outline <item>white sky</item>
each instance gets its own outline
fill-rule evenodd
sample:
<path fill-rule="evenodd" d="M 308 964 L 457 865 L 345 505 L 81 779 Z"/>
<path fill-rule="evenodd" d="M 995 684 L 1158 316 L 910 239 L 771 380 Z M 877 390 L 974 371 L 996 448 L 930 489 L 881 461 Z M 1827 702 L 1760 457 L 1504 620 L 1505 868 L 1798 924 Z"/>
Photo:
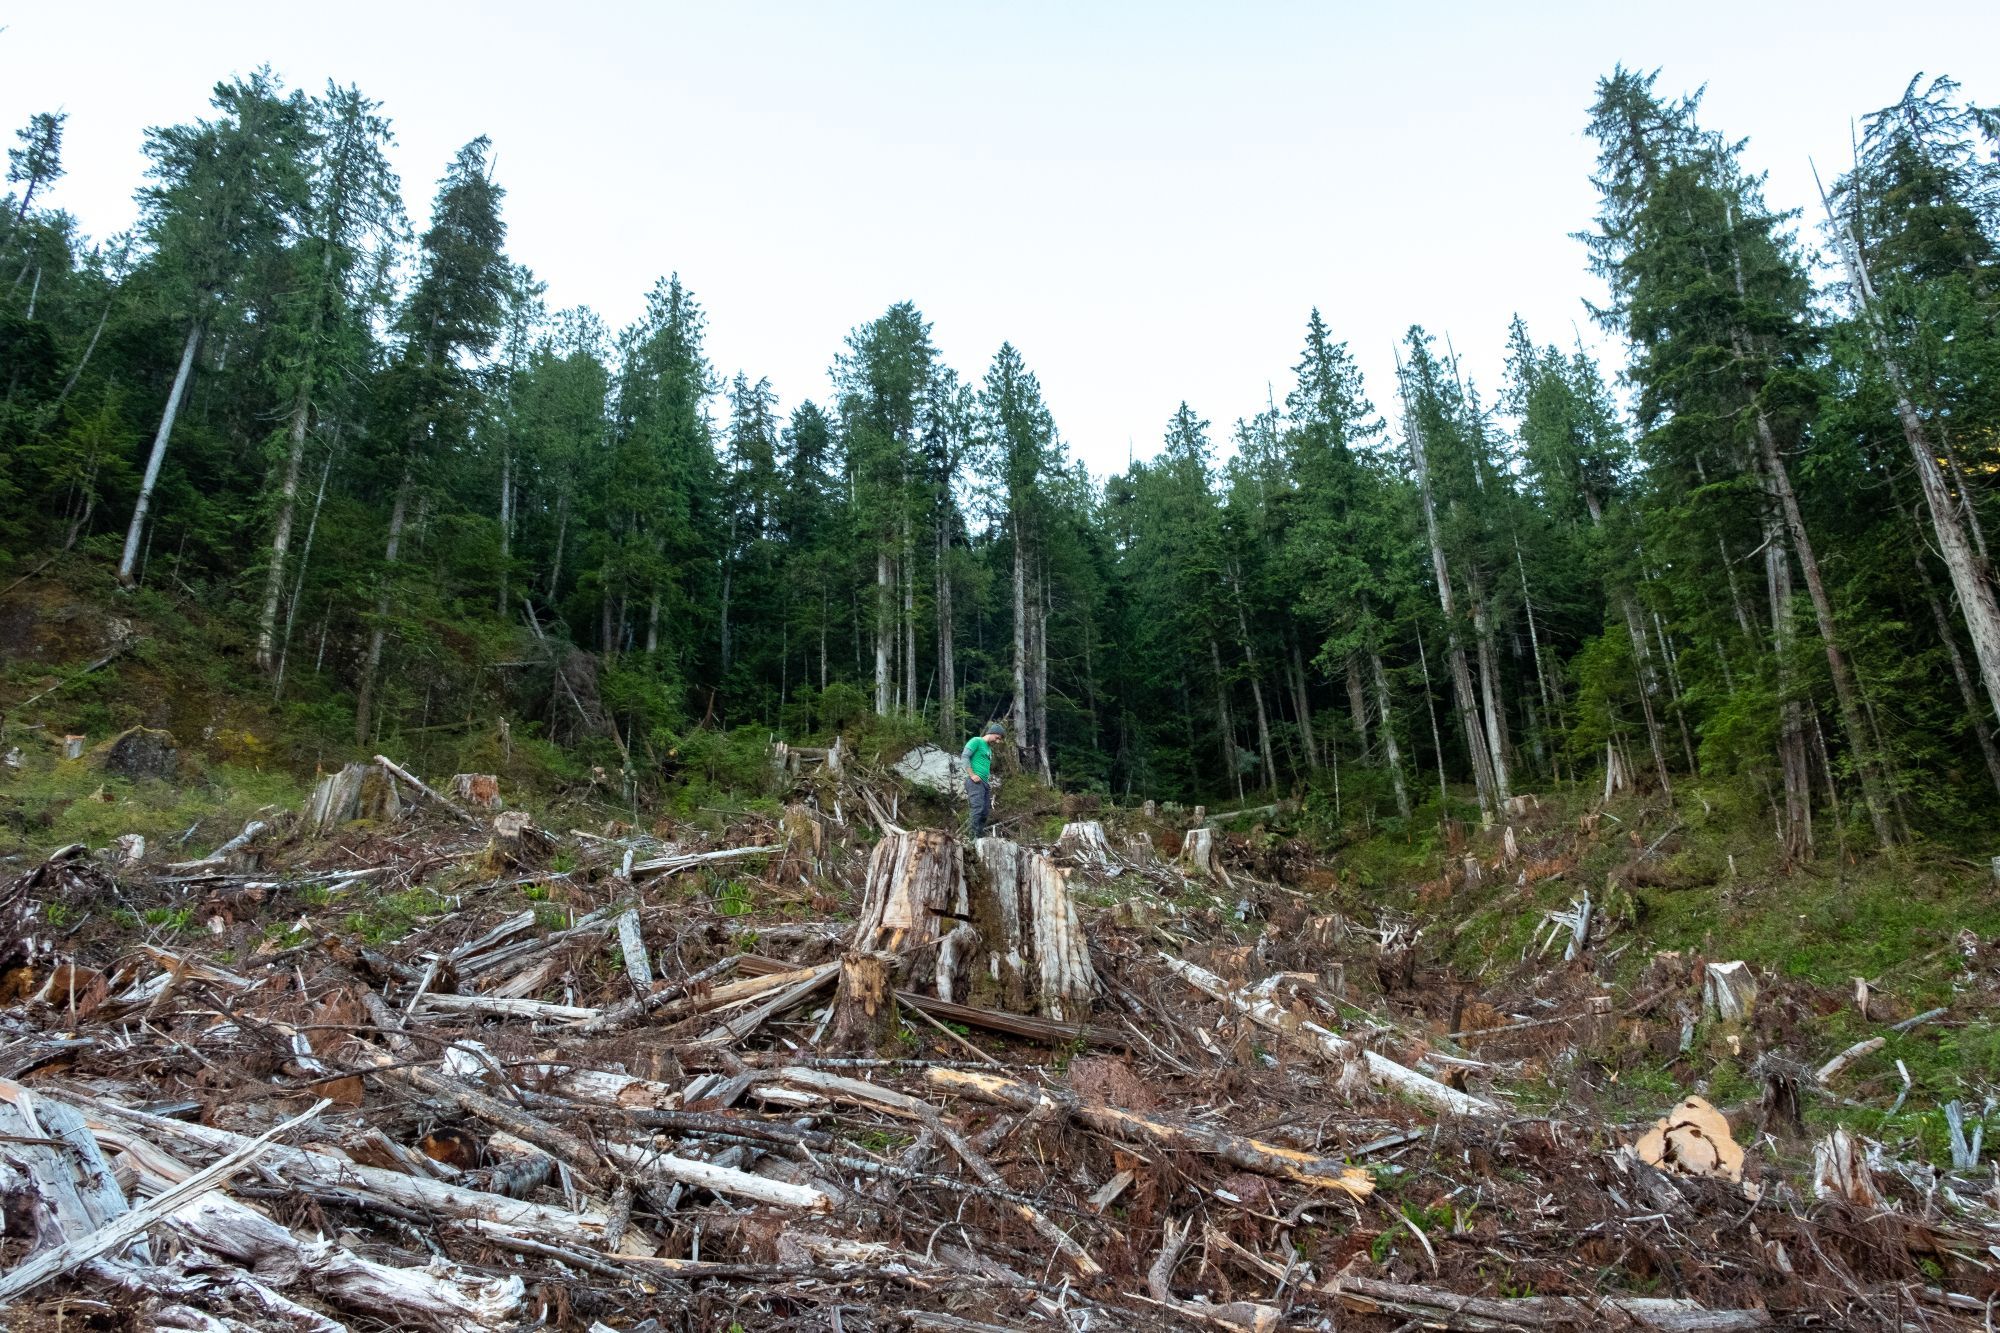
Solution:
<path fill-rule="evenodd" d="M 548 281 L 551 307 L 588 303 L 616 326 L 634 317 L 653 278 L 677 269 L 708 310 L 717 369 L 770 376 L 786 407 L 828 394 L 826 370 L 847 331 L 902 298 L 919 304 L 949 362 L 975 381 L 1003 339 L 1020 346 L 1073 449 L 1100 473 L 1151 453 L 1174 405 L 1184 397 L 1226 438 L 1228 424 L 1284 394 L 1312 305 L 1356 351 L 1379 408 L 1389 396 L 1390 345 L 1411 321 L 1451 336 L 1470 374 L 1497 390 L 1505 325 L 1518 310 L 1539 340 L 1569 342 L 1595 289 L 1571 233 L 1589 225 L 1591 147 L 1581 134 L 1595 79 L 1617 62 L 1663 69 L 1664 92 L 1708 84 L 1706 123 L 1750 140 L 1749 163 L 1770 168 L 1773 203 L 1801 207 L 1811 199 L 1807 154 L 1837 168 L 1847 149 L 1849 119 L 1894 100 L 1914 71 L 1954 74 L 1978 101 L 1999 102 L 2000 3 L 1755 3 L 1108 4 L 548 3 L 68 3 L 0 4 L 0 128 L 9 135 L 36 110 L 68 109 L 67 177 L 51 198 L 100 237 L 131 223 L 143 127 L 203 116 L 211 84 L 268 61 L 291 87 L 356 82 L 395 119 L 406 195 L 419 222 L 448 156 L 475 134 L 495 140 L 512 256 Z"/>

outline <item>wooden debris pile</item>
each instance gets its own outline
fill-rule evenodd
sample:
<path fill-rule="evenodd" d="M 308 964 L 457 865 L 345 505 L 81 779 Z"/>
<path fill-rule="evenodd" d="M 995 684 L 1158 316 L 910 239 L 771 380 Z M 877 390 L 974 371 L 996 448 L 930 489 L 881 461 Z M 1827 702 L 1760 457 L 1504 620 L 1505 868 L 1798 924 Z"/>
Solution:
<path fill-rule="evenodd" d="M 1968 1172 L 1921 1181 L 1855 1139 L 1828 1140 L 1790 1181 L 1690 1103 L 1660 1123 L 1658 1152 L 1599 1126 L 1510 1109 L 1509 1061 L 1480 1055 L 1384 995 L 1363 1009 L 1344 979 L 1416 953 L 1414 926 L 1305 915 L 1298 895 L 1261 882 L 1198 822 L 1170 849 L 1079 819 L 1047 846 L 897 826 L 894 794 L 864 788 L 836 752 L 788 751 L 776 766 L 846 786 L 719 837 L 539 827 L 480 774 L 435 789 L 385 757 L 329 776 L 301 815 L 276 814 L 206 858 L 132 861 L 67 847 L 16 878 L 0 898 L 12 971 L 0 1026 L 0 1295 L 16 1328 L 59 1306 L 66 1327 L 513 1329 L 1374 1329 L 1896 1327 L 1978 1327 L 1998 1216 Z M 1723 1147 L 1723 1169 L 1684 1168 Z"/>

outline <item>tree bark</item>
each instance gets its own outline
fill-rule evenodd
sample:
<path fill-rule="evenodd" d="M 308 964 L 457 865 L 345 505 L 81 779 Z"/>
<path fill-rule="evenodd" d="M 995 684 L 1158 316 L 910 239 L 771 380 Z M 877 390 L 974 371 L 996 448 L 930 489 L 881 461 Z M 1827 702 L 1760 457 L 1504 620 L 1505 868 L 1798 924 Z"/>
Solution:
<path fill-rule="evenodd" d="M 155 437 L 135 504 L 117 573 L 120 584 L 130 587 L 136 582 L 135 571 L 147 517 L 176 416 L 184 398 L 202 333 L 201 323 L 197 320 L 190 324 L 177 370 Z"/>
<path fill-rule="evenodd" d="M 878 547 L 876 565 L 875 712 L 886 717 L 892 710 L 894 702 L 892 672 L 896 620 L 894 608 L 894 566 L 892 553 L 886 543 Z"/>
<path fill-rule="evenodd" d="M 1854 757 L 1870 819 L 1879 845 L 1886 849 L 1896 844 L 1888 809 L 1882 793 L 1879 762 L 1863 723 L 1857 686 L 1840 643 L 1834 615 L 1791 482 L 1766 414 L 1759 407 L 1755 424 L 1761 457 L 1786 524 L 1789 528 L 1823 643 L 1844 732 Z"/>
<path fill-rule="evenodd" d="M 1087 1018 L 1096 983 L 1088 946 L 1062 871 L 1046 856 L 1001 838 L 980 838 L 975 849 L 982 874 L 975 879 L 971 912 L 984 962 L 981 969 L 1000 984 L 1002 1006 L 1014 1012 L 1037 1012 L 1057 1022 L 1080 1022 Z"/>
<path fill-rule="evenodd" d="M 1308 679 L 1301 650 L 1295 639 L 1290 645 L 1292 682 L 1295 695 L 1295 709 L 1299 722 L 1302 747 L 1309 771 L 1321 768 L 1321 763 L 1309 699 Z"/>
<path fill-rule="evenodd" d="M 1939 451 L 1930 441 L 1923 421 L 1912 400 L 1908 379 L 1874 313 L 1875 294 L 1863 259 L 1849 231 L 1836 227 L 1839 247 L 1872 338 L 1895 394 L 1898 419 L 1914 464 L 1938 544 L 1972 642 L 1990 707 L 2000 716 L 2000 598 L 1982 554 L 1968 540 L 1964 519 L 1975 519 L 1970 493 L 1962 488 L 1954 498 L 1938 464 Z M 1984 718 L 1975 714 L 1975 723 L 1984 737 Z"/>
<path fill-rule="evenodd" d="M 367 746 L 374 717 L 375 692 L 386 635 L 386 620 L 391 607 L 391 594 L 402 534 L 406 522 L 413 472 L 407 468 L 397 488 L 390 518 L 385 551 L 385 566 L 375 612 L 376 622 L 371 631 L 369 645 L 357 694 L 356 713 L 356 745 Z"/>
<path fill-rule="evenodd" d="M 1431 486 L 1422 432 L 1412 416 L 1407 427 L 1408 442 L 1417 477 L 1435 583 L 1447 630 L 1447 656 L 1453 687 L 1464 728 L 1483 824 L 1491 825 L 1499 808 L 1492 756 L 1459 630 L 1455 599 Z"/>
<path fill-rule="evenodd" d="M 939 695 L 939 734 L 948 746 L 957 739 L 958 720 L 957 716 L 954 638 L 954 616 L 949 559 L 949 513 L 947 509 L 940 514 L 936 567 L 936 604 Z"/>
<path fill-rule="evenodd" d="M 876 952 L 850 951 L 842 956 L 827 1049 L 838 1052 L 865 1052 L 874 1056 L 888 1051 L 898 1038 L 901 1026 L 890 968 L 894 955 Z"/>
<path fill-rule="evenodd" d="M 1380 720 L 1380 734 L 1383 740 L 1385 755 L 1390 771 L 1397 808 L 1400 816 L 1408 819 L 1412 808 L 1405 782 L 1402 762 L 1390 712 L 1390 698 L 1386 674 L 1379 653 L 1371 650 L 1369 654 L 1377 697 Z M 1350 663 L 1350 688 L 1359 680 Z M 1355 699 L 1365 715 L 1366 702 L 1357 694 Z"/>

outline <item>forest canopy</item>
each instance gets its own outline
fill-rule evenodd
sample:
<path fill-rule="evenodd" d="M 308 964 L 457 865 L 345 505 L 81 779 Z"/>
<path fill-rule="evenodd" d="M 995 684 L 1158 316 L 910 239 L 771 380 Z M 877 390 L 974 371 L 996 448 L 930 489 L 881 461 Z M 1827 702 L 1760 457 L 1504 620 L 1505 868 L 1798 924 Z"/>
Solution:
<path fill-rule="evenodd" d="M 1652 74 L 1619 67 L 1598 82 L 1586 113 L 1598 202 L 1578 249 L 1609 295 L 1591 314 L 1630 356 L 1610 366 L 1540 328 L 1407 330 L 1392 383 L 1365 383 L 1331 310 L 1301 298 L 1297 353 L 1264 412 L 1220 425 L 1183 402 L 1147 460 L 1095 477 L 1074 458 L 1027 359 L 1004 343 L 985 366 L 950 366 L 913 303 L 865 313 L 830 357 L 832 393 L 785 404 L 767 380 L 716 370 L 700 297 L 670 270 L 622 330 L 585 308 L 552 309 L 527 257 L 511 254 L 492 143 L 475 138 L 442 167 L 422 231 L 412 227 L 384 108 L 354 87 L 290 90 L 269 70 L 216 86 L 205 118 L 147 131 L 136 229 L 92 239 L 58 206 L 65 113 L 39 114 L 15 136 L 0 225 L 0 550 L 17 571 L 58 555 L 111 571 L 122 585 L 195 602 L 240 630 L 248 666 L 299 735 L 365 754 L 441 717 L 494 712 L 645 780 L 696 733 L 739 728 L 798 741 L 878 717 L 953 745 L 981 721 L 1004 717 L 1019 766 L 1062 786 L 1129 799 L 1308 794 L 1343 817 L 1394 822 L 1435 801 L 1496 813 L 1511 795 L 1553 782 L 1729 785 L 1769 810 L 1790 858 L 1810 856 L 1827 823 L 1884 846 L 1977 829 L 2000 797 L 2000 603 L 1987 547 L 2000 434 L 2000 118 L 1944 78 L 1919 77 L 1880 109 L 1858 108 L 1856 152 L 1810 217 L 1773 210 L 1753 150 Z M 1452 339 L 1505 344 L 1500 383 L 1463 374 Z"/>

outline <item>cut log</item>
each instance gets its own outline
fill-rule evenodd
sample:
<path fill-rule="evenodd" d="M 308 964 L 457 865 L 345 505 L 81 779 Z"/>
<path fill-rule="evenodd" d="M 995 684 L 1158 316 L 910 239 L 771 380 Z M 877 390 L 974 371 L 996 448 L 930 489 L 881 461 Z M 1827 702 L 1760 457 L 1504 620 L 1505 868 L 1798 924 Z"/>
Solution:
<path fill-rule="evenodd" d="M 879 1054 L 888 1052 L 901 1031 L 891 972 L 893 954 L 851 951 L 842 956 L 828 1048 L 834 1051 Z"/>
<path fill-rule="evenodd" d="M 933 1067 L 926 1070 L 926 1079 L 934 1089 L 1031 1112 L 1058 1110 L 1091 1129 L 1116 1138 L 1145 1141 L 1163 1147 L 1214 1156 L 1247 1170 L 1343 1191 L 1355 1198 L 1366 1198 L 1374 1189 L 1374 1179 L 1366 1170 L 1326 1158 L 1197 1123 L 1144 1115 L 1109 1105 L 1061 1098 L 1039 1087 L 988 1073 Z"/>
<path fill-rule="evenodd" d="M 981 870 L 972 913 L 989 977 L 998 983 L 1003 1006 L 1020 1012 L 1036 1012 L 1057 1022 L 1081 1022 L 1097 989 L 1088 947 L 1062 871 L 1049 858 L 1002 838 L 981 838 L 975 850 Z"/>
<path fill-rule="evenodd" d="M 644 940 L 638 911 L 634 907 L 621 914 L 617 922 L 617 931 L 625 969 L 637 995 L 643 996 L 649 994 L 653 985 L 653 975 Z"/>
<path fill-rule="evenodd" d="M 1232 987 L 1220 977 L 1196 965 L 1163 952 L 1158 956 L 1173 970 L 1197 988 L 1267 1028 L 1341 1062 L 1364 1059 L 1371 1081 L 1464 1116 L 1489 1116 L 1499 1114 L 1500 1108 L 1490 1101 L 1457 1090 L 1406 1067 L 1374 1051 L 1368 1050 L 1320 1025 L 1296 1016 L 1265 995 Z"/>
<path fill-rule="evenodd" d="M 1702 1097 L 1690 1095 L 1639 1139 L 1633 1149 L 1641 1162 L 1675 1174 L 1700 1177 L 1707 1176 L 1740 1183 L 1745 1156 L 1742 1147 L 1735 1142 L 1728 1120 Z"/>
<path fill-rule="evenodd" d="M 456 773 L 451 782 L 452 795 L 471 808 L 498 811 L 504 809 L 504 802 L 500 794 L 498 777 L 492 774 Z"/>
<path fill-rule="evenodd" d="M 1184 837 L 1180 855 L 1182 862 L 1193 871 L 1203 877 L 1212 877 L 1214 873 L 1213 852 L 1213 831 L 1205 827 L 1197 827 L 1187 831 Z"/>
<path fill-rule="evenodd" d="M 1744 1023 L 1748 1021 L 1754 1007 L 1758 991 L 1756 980 L 1748 964 L 1742 960 L 1720 963 L 1710 963 L 1705 966 L 1703 978 L 1703 1005 L 1709 1016 L 1727 1023 Z"/>

